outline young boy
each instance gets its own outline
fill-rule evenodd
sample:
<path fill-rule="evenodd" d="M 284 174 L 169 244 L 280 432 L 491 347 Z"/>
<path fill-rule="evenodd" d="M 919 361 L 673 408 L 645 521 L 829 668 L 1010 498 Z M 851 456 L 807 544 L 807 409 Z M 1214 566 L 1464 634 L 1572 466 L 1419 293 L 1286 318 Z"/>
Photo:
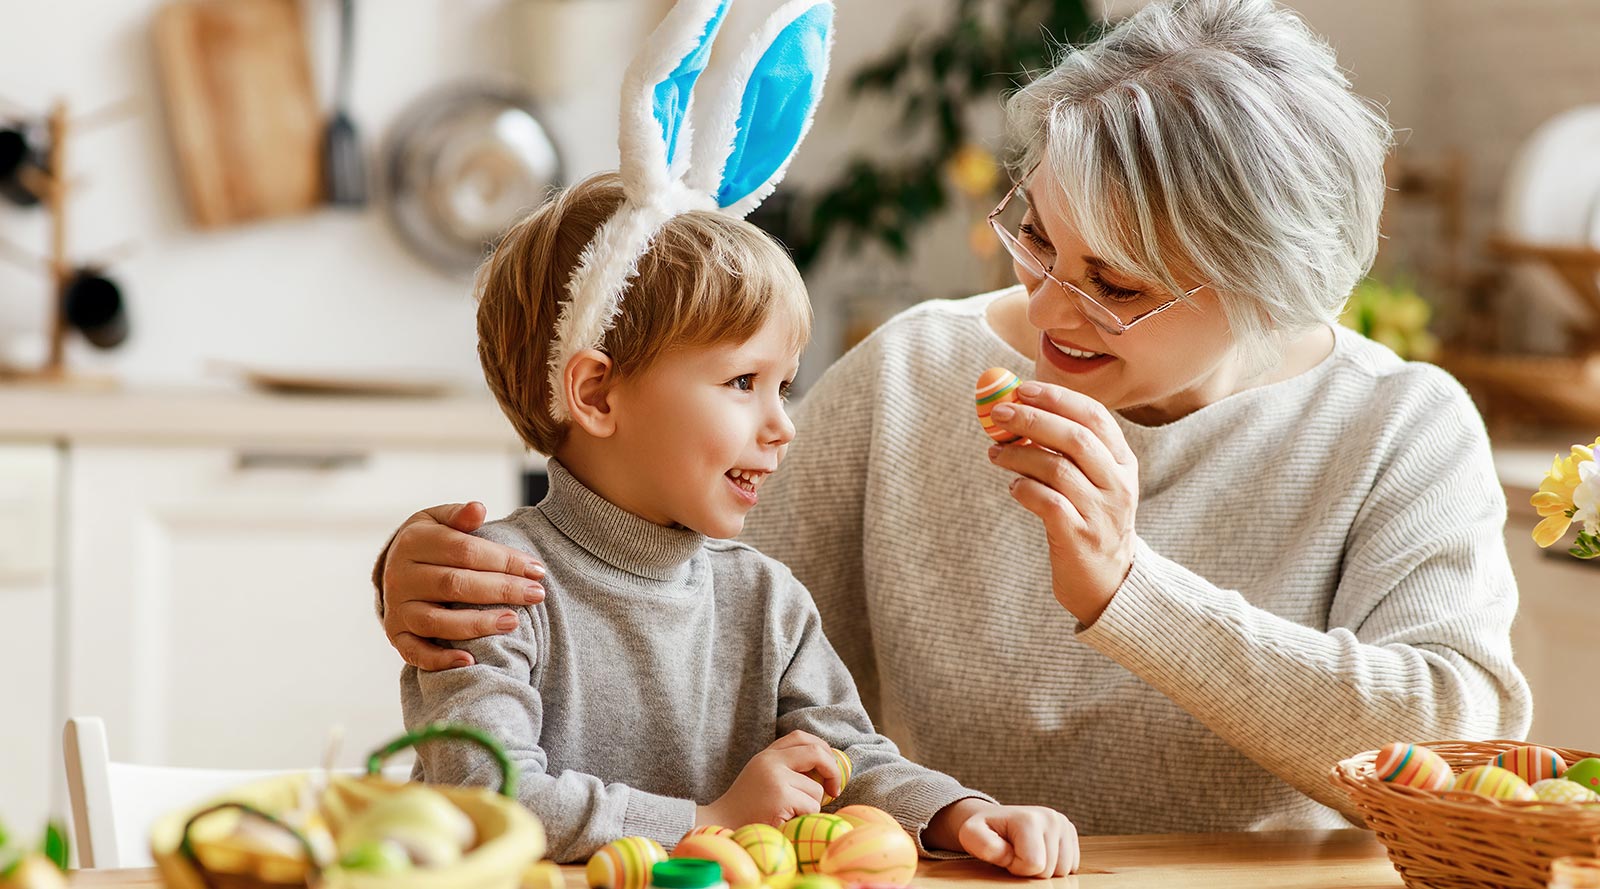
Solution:
<path fill-rule="evenodd" d="M 865 803 L 885 809 L 907 828 L 923 853 L 966 852 L 1023 876 L 1065 875 L 1077 865 L 1076 833 L 1063 815 L 1044 808 L 1007 806 L 901 757 L 892 742 L 874 732 L 849 675 L 824 636 L 810 595 L 782 565 L 733 540 L 794 433 L 783 404 L 812 320 L 804 284 L 780 246 L 748 223 L 716 212 L 688 211 L 665 221 L 640 260 L 602 347 L 577 352 L 554 381 L 546 371 L 568 285 L 597 231 L 626 200 L 619 177 L 605 173 L 560 193 L 509 232 L 479 275 L 480 358 L 491 388 L 526 444 L 549 455 L 550 494 L 538 505 L 484 526 L 478 534 L 537 556 L 547 567 L 545 601 L 521 609 L 517 631 L 464 644 L 476 664 L 435 674 L 405 667 L 401 696 L 408 727 L 441 720 L 481 725 L 502 739 L 524 775 L 517 796 L 545 822 L 552 858 L 578 862 L 618 836 L 643 835 L 670 847 L 695 825 L 775 824 L 818 809 L 825 790 L 842 805 Z M 421 747 L 418 768 L 428 781 L 493 785 L 499 774 L 493 760 L 468 744 Z M 854 772 L 844 792 L 830 746 L 847 752 Z M 550 404 L 564 397 L 566 420 L 553 419 Z"/>

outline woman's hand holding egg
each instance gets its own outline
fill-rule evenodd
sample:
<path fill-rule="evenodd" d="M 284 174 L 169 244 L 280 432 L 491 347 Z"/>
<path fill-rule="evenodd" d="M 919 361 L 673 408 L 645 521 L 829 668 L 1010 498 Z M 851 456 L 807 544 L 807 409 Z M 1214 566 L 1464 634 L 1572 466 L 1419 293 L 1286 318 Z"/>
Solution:
<path fill-rule="evenodd" d="M 992 463 L 1019 474 L 1010 487 L 1013 498 L 1043 521 L 1049 542 L 1053 592 L 1058 602 L 1083 623 L 1092 624 L 1099 618 L 1131 569 L 1135 542 L 1134 520 L 1139 497 L 1137 462 L 1112 414 L 1097 400 L 1060 386 L 1030 380 L 1019 385 L 1015 402 L 999 404 L 990 411 L 994 424 L 1031 441 L 1034 446 L 993 445 L 988 452 Z"/>

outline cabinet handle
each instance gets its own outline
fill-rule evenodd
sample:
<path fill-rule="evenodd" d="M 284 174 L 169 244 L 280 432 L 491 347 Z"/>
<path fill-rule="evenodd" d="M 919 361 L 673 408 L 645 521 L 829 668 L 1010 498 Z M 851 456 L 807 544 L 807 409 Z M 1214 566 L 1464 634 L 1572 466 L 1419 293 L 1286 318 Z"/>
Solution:
<path fill-rule="evenodd" d="M 237 454 L 235 461 L 235 470 L 242 471 L 277 469 L 328 472 L 363 467 L 368 461 L 368 455 L 360 452 L 290 452 L 268 451 L 242 451 Z"/>

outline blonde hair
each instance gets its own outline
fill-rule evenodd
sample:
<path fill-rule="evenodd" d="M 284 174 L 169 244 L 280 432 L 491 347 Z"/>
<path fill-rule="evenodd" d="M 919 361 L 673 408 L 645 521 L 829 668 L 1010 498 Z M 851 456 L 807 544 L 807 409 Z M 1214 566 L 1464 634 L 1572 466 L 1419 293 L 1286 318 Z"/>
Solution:
<path fill-rule="evenodd" d="M 656 236 L 622 298 L 620 315 L 601 343 L 618 381 L 637 376 L 669 351 L 745 341 L 772 318 L 786 322 L 796 352 L 809 340 L 812 314 L 804 283 L 782 246 L 752 224 L 720 213 L 696 211 L 673 217 Z M 562 191 L 510 228 L 477 273 L 479 357 L 489 388 L 526 445 L 550 455 L 565 439 L 569 427 L 551 416 L 552 393 L 547 368 L 562 304 L 569 298 L 568 284 L 584 248 L 624 201 L 622 182 L 617 174 L 603 172 Z"/>
<path fill-rule="evenodd" d="M 1237 346 L 1260 365 L 1278 361 L 1282 337 L 1333 320 L 1376 256 L 1385 187 L 1383 165 L 1393 134 L 1381 109 L 1354 94 L 1330 47 L 1293 13 L 1268 0 L 1170 0 L 1150 4 L 1087 46 L 1066 51 L 1056 66 L 1008 98 L 1007 117 L 1018 171 L 1039 165 L 1038 185 L 1061 195 L 1071 224 L 1097 256 L 1119 269 L 1181 293 L 1180 270 L 1211 286 L 1221 301 Z"/>

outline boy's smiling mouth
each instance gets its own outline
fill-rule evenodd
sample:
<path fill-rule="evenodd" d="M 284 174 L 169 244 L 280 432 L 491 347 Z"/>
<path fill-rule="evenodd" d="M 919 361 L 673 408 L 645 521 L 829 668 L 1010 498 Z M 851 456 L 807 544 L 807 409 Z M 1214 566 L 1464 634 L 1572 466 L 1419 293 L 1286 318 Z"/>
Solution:
<path fill-rule="evenodd" d="M 764 470 L 735 468 L 726 472 L 725 476 L 741 491 L 753 497 L 757 489 L 767 476 L 771 474 L 771 470 Z"/>

